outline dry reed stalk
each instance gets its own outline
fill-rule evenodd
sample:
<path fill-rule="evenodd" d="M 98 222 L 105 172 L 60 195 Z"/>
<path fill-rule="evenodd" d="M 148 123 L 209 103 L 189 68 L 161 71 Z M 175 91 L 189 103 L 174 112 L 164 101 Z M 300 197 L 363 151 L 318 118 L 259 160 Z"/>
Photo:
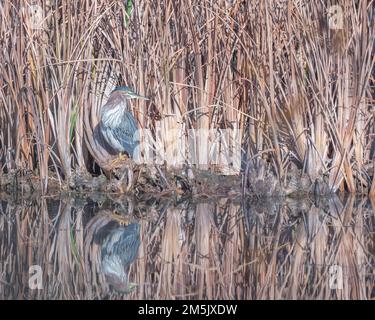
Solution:
<path fill-rule="evenodd" d="M 78 5 L 63 0 L 59 6 L 51 2 L 37 1 L 45 18 L 36 28 L 32 19 L 32 13 L 22 1 L 11 2 L 7 0 L 0 5 L 0 28 L 2 59 L 0 66 L 0 155 L 2 167 L 10 167 L 6 153 L 14 152 L 17 168 L 35 170 L 40 175 L 42 188 L 45 192 L 51 171 L 61 179 L 68 179 L 75 169 L 94 172 L 94 161 L 105 169 L 110 156 L 92 137 L 98 119 L 99 109 L 115 85 L 126 84 L 143 94 L 151 96 L 152 102 L 131 105 L 141 128 L 152 130 L 149 138 L 141 137 L 144 161 L 151 162 L 159 151 L 169 166 L 178 166 L 196 157 L 201 168 L 214 168 L 220 173 L 235 174 L 240 172 L 242 159 L 257 166 L 265 163 L 282 181 L 293 161 L 314 179 L 328 173 L 331 189 L 375 194 L 374 172 L 371 168 L 373 136 L 373 70 L 374 10 L 363 0 L 357 5 L 348 0 L 340 3 L 344 24 L 336 29 L 330 26 L 329 10 L 335 1 L 317 4 L 306 1 L 243 2 L 187 1 L 141 1 L 129 9 L 117 1 L 83 1 Z M 234 129 L 239 133 L 217 144 L 217 138 L 225 131 Z M 176 144 L 175 133 L 181 138 Z M 220 154 L 213 156 L 216 147 Z"/>

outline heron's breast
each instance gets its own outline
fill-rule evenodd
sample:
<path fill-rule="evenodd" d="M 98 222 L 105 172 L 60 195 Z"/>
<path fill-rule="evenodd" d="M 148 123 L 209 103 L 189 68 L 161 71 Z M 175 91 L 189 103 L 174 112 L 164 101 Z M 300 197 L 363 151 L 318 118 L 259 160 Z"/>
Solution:
<path fill-rule="evenodd" d="M 124 115 L 125 109 L 123 105 L 119 105 L 115 107 L 103 107 L 101 114 L 101 120 L 105 126 L 113 128 L 120 126 Z"/>

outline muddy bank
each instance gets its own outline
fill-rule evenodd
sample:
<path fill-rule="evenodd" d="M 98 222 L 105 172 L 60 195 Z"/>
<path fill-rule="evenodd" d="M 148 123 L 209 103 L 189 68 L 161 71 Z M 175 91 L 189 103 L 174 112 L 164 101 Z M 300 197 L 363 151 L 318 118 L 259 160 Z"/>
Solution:
<path fill-rule="evenodd" d="M 204 171 L 191 167 L 185 167 L 181 169 L 168 170 L 162 166 L 155 166 L 135 165 L 132 161 L 128 161 L 120 167 L 99 176 L 94 176 L 85 171 L 76 171 L 65 181 L 59 181 L 52 171 L 49 176 L 47 192 L 63 191 L 67 192 L 72 191 L 76 193 L 96 192 L 126 194 L 142 199 L 153 197 L 178 197 L 209 198 L 214 196 L 229 197 L 248 196 L 257 198 L 274 197 L 302 197 L 308 195 L 329 195 L 331 191 L 328 184 L 328 178 L 323 176 L 312 179 L 297 169 L 290 170 L 282 183 L 270 172 L 262 172 L 255 170 L 249 172 L 245 175 L 236 175 L 228 176 L 215 174 L 209 171 Z M 0 191 L 7 193 L 20 193 L 24 194 L 41 193 L 42 187 L 42 181 L 30 172 L 19 170 L 15 170 L 5 175 L 0 175 Z"/>
<path fill-rule="evenodd" d="M 208 198 L 214 196 L 224 196 L 235 197 L 241 195 L 241 176 L 223 176 L 214 174 L 208 171 L 203 171 L 192 168 L 186 168 L 167 171 L 163 166 L 154 166 L 150 167 L 142 166 L 137 166 L 131 163 L 114 170 L 107 175 L 103 174 L 98 176 L 94 176 L 87 172 L 83 171 L 75 171 L 70 178 L 65 181 L 59 181 L 52 172 L 48 181 L 48 193 L 60 191 L 72 191 L 76 193 L 96 192 L 124 194 L 134 196 L 138 198 L 145 199 L 149 197 L 191 197 Z M 0 191 L 7 193 L 20 193 L 24 194 L 37 193 L 41 193 L 42 187 L 40 179 L 36 176 L 30 173 L 15 170 L 8 174 L 0 176 Z"/>

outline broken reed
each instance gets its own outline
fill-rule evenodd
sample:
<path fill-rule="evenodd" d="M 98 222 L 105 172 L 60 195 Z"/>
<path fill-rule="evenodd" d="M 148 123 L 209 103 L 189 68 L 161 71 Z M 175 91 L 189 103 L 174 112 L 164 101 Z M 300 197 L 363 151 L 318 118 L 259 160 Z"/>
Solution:
<path fill-rule="evenodd" d="M 375 178 L 373 160 L 375 155 L 374 84 L 374 8 L 371 1 L 329 1 L 323 2 L 299 1 L 159 1 L 138 1 L 132 5 L 119 1 L 34 1 L 42 9 L 43 19 L 37 24 L 24 1 L 3 0 L 0 5 L 0 160 L 3 173 L 14 167 L 32 170 L 40 176 L 42 189 L 46 190 L 49 178 L 67 180 L 76 170 L 96 172 L 95 162 L 105 169 L 109 156 L 96 142 L 93 136 L 100 108 L 115 85 L 123 83 L 152 98 L 148 104 L 135 102 L 132 109 L 142 128 L 151 130 L 151 137 L 141 137 L 143 151 L 163 154 L 171 167 L 178 156 L 187 162 L 191 161 L 191 151 L 187 146 L 187 130 L 192 130 L 194 141 L 193 149 L 202 169 L 211 168 L 220 173 L 235 174 L 250 164 L 256 168 L 264 164 L 282 181 L 293 161 L 313 179 L 327 174 L 331 189 L 375 194 Z M 224 129 L 237 130 L 239 135 L 220 145 L 219 159 L 212 165 L 211 155 L 215 139 Z M 200 128 L 216 130 L 205 134 L 199 133 Z M 233 165 L 228 166 L 225 151 L 230 155 Z M 177 147 L 168 148 L 177 138 L 180 142 Z"/>

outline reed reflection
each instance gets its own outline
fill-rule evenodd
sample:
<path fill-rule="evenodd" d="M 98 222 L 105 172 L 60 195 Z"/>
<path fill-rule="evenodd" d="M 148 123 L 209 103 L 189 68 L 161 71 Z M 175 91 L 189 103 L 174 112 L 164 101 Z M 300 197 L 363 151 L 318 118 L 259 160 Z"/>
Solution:
<path fill-rule="evenodd" d="M 0 299 L 190 299 L 369 299 L 374 298 L 374 203 L 368 199 L 334 197 L 327 199 L 234 201 L 229 199 L 217 199 L 213 201 L 176 203 L 170 200 L 150 200 L 146 203 L 137 203 L 130 199 L 93 196 L 87 198 L 69 199 L 2 200 L 0 209 Z M 33 265 L 39 265 L 43 271 L 43 290 L 30 290 L 28 286 L 29 267 Z M 331 282 L 334 270 L 340 270 L 342 277 L 338 283 Z"/>

